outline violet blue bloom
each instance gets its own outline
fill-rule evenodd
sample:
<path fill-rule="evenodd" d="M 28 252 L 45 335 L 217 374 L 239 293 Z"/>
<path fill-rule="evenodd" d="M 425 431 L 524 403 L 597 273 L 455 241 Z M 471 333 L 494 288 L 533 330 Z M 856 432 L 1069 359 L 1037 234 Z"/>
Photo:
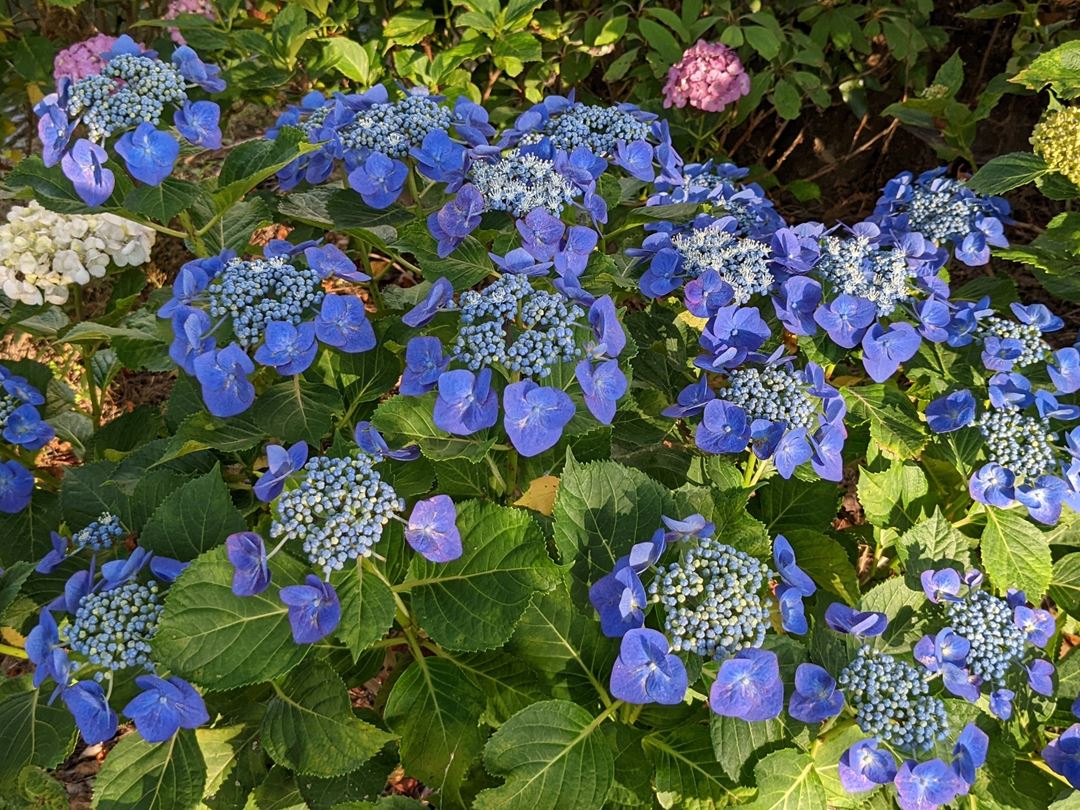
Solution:
<path fill-rule="evenodd" d="M 34 570 L 36 573 L 45 574 L 49 574 L 67 559 L 67 553 L 68 539 L 54 531 L 50 531 L 50 541 L 52 548 L 37 564 Z"/>
<path fill-rule="evenodd" d="M 785 631 L 797 635 L 802 635 L 809 631 L 808 624 L 805 613 L 805 608 L 802 594 L 792 586 L 781 583 L 776 586 L 776 596 L 780 612 L 782 626 Z"/>
<path fill-rule="evenodd" d="M 1027 641 L 1037 647 L 1043 648 L 1049 643 L 1056 629 L 1056 624 L 1053 615 L 1047 611 L 1035 608 L 1030 608 L 1025 605 L 1015 607 L 1014 614 L 1014 622 L 1025 634 Z"/>
<path fill-rule="evenodd" d="M 59 679 L 50 666 L 53 650 L 59 646 L 58 626 L 52 614 L 48 608 L 43 608 L 39 615 L 39 622 L 27 635 L 24 646 L 29 661 L 35 665 L 33 684 L 35 688 L 39 688 L 46 679 L 52 678 L 60 683 Z"/>
<path fill-rule="evenodd" d="M 695 439 L 698 447 L 707 452 L 717 454 L 738 453 L 745 449 L 751 434 L 751 426 L 746 412 L 739 406 L 724 400 L 712 400 L 705 405 L 702 416 L 702 420 L 697 429 Z"/>
<path fill-rule="evenodd" d="M 159 580 L 168 583 L 172 583 L 190 566 L 190 562 L 185 562 L 155 554 L 150 559 L 149 564 L 149 568 L 154 577 Z"/>
<path fill-rule="evenodd" d="M 318 350 L 316 339 L 316 327 L 314 323 L 304 322 L 296 326 L 286 321 L 271 321 L 266 325 L 263 344 L 256 349 L 254 359 L 261 364 L 273 368 L 284 377 L 303 373 L 314 360 Z"/>
<path fill-rule="evenodd" d="M 524 380 L 506 386 L 503 399 L 504 413 L 503 426 L 516 450 L 525 457 L 533 457 L 551 448 L 560 440 L 563 430 L 573 417 L 575 408 L 570 396 L 560 389 L 540 386 L 531 380 Z"/>
<path fill-rule="evenodd" d="M 706 375 L 702 375 L 697 381 L 683 388 L 677 396 L 677 404 L 670 405 L 662 411 L 662 415 L 671 418 L 679 418 L 693 416 L 702 413 L 707 403 L 715 398 L 715 394 L 709 386 L 709 381 Z"/>
<path fill-rule="evenodd" d="M 1050 662 L 1042 659 L 1036 659 L 1030 663 L 1026 665 L 1029 686 L 1037 693 L 1047 697 L 1053 697 L 1054 692 L 1053 679 L 1055 668 Z"/>
<path fill-rule="evenodd" d="M 219 124 L 220 114 L 220 106 L 214 102 L 202 100 L 194 102 L 187 102 L 174 112 L 174 125 L 179 133 L 193 145 L 213 150 L 220 149 L 222 144 L 222 135 Z"/>
<path fill-rule="evenodd" d="M 445 276 L 435 280 L 424 298 L 402 317 L 402 321 L 407 325 L 416 328 L 427 325 L 441 309 L 451 302 L 454 290 L 450 281 Z"/>
<path fill-rule="evenodd" d="M 420 396 L 435 388 L 441 375 L 449 364 L 450 358 L 444 355 L 441 341 L 437 338 L 424 336 L 411 338 L 406 346 L 405 359 L 406 363 L 399 388 L 401 394 L 407 396 Z"/>
<path fill-rule="evenodd" d="M 1046 475 L 1038 477 L 1034 482 L 1028 481 L 1016 487 L 1014 494 L 1017 501 L 1026 507 L 1029 515 L 1036 520 L 1048 525 L 1056 524 L 1060 517 L 1064 500 L 1071 493 L 1068 484 L 1057 476 Z"/>
<path fill-rule="evenodd" d="M 372 326 L 367 317 L 363 302 L 358 296 L 329 294 L 323 298 L 320 311 L 315 320 L 315 332 L 318 339 L 325 344 L 337 348 L 346 353 L 355 353 L 364 352 L 374 348 L 377 342 Z"/>
<path fill-rule="evenodd" d="M 443 563 L 458 559 L 462 554 L 462 540 L 456 524 L 456 509 L 453 501 L 449 496 L 441 494 L 415 503 L 404 532 L 406 541 L 414 550 L 432 562 Z"/>
<path fill-rule="evenodd" d="M 392 159 L 382 153 L 373 151 L 367 157 L 364 162 L 349 173 L 348 180 L 350 187 L 360 194 L 365 204 L 376 209 L 385 209 L 395 202 L 401 194 L 409 174 L 409 169 L 403 162 Z"/>
<path fill-rule="evenodd" d="M 789 702 L 789 714 L 794 718 L 806 723 L 819 723 L 840 713 L 845 703 L 844 694 L 836 688 L 836 680 L 823 668 L 813 663 L 803 663 L 798 666 L 795 675 L 795 688 Z"/>
<path fill-rule="evenodd" d="M 897 789 L 897 801 L 902 810 L 932 810 L 951 801 L 967 787 L 956 775 L 950 766 L 940 759 L 937 758 L 916 764 L 913 760 L 906 761 L 898 771 L 894 781 Z"/>
<path fill-rule="evenodd" d="M 136 728 L 145 741 L 152 743 L 162 742 L 171 738 L 180 728 L 193 729 L 208 723 L 210 719 L 201 695 L 186 681 L 178 677 L 163 679 L 154 675 L 137 676 L 135 682 L 143 691 L 124 707 L 123 713 L 134 721 Z"/>
<path fill-rule="evenodd" d="M 981 503 L 1002 508 L 1009 508 L 1013 503 L 1016 494 L 1014 488 L 1015 476 L 1010 470 L 995 462 L 989 462 L 976 471 L 969 481 L 969 493 L 973 499 Z"/>
<path fill-rule="evenodd" d="M 229 535 L 225 542 L 227 557 L 234 568 L 234 572 L 231 589 L 236 596 L 250 596 L 263 592 L 269 585 L 271 576 L 268 565 L 268 560 L 263 540 L 259 534 L 251 531 L 244 531 Z"/>
<path fill-rule="evenodd" d="M 254 493 L 259 500 L 268 503 L 274 500 L 281 492 L 289 476 L 302 468 L 307 460 L 309 452 L 308 445 L 303 441 L 299 441 L 286 450 L 283 446 L 275 444 L 267 445 L 266 450 L 268 469 L 253 486 Z"/>
<path fill-rule="evenodd" d="M 789 541 L 782 535 L 777 535 L 773 544 L 773 558 L 776 569 L 784 583 L 794 588 L 804 597 L 812 596 L 816 592 L 817 588 L 813 580 L 797 565 L 795 553 Z"/>
<path fill-rule="evenodd" d="M 151 123 L 144 121 L 137 128 L 122 135 L 115 144 L 115 150 L 124 160 L 129 173 L 141 182 L 154 186 L 158 185 L 171 174 L 179 153 L 179 143 L 171 134 L 157 130 Z"/>
<path fill-rule="evenodd" d="M 976 403 L 973 395 L 969 390 L 963 389 L 934 400 L 926 407 L 926 414 L 928 426 L 936 433 L 945 433 L 954 431 L 972 424 L 975 418 Z"/>
<path fill-rule="evenodd" d="M 429 215 L 427 222 L 430 233 L 437 240 L 437 255 L 441 258 L 448 256 L 479 225 L 485 205 L 482 193 L 473 184 L 466 184 L 459 189 L 456 196 L 445 204 L 439 211 Z"/>
<path fill-rule="evenodd" d="M 103 165 L 109 156 L 102 147 L 86 139 L 78 139 L 73 147 L 62 155 L 61 162 L 63 174 L 72 182 L 77 195 L 89 206 L 98 206 L 108 200 L 113 191 L 115 183 L 114 173 Z"/>
<path fill-rule="evenodd" d="M 247 377 L 256 369 L 252 361 L 239 345 L 231 343 L 223 349 L 207 352 L 195 358 L 193 362 L 196 377 L 201 385 L 203 398 L 211 414 L 220 417 L 234 416 L 247 410 L 255 400 L 255 388 Z"/>
<path fill-rule="evenodd" d="M 321 247 L 313 246 L 304 249 L 304 255 L 310 267 L 318 272 L 321 278 L 336 277 L 354 282 L 362 282 L 369 281 L 371 277 L 367 274 L 357 269 L 355 263 L 341 250 L 337 246 L 329 244 Z"/>
<path fill-rule="evenodd" d="M 1052 770 L 1065 778 L 1073 788 L 1080 789 L 1080 724 L 1074 724 L 1056 739 L 1047 745 L 1042 752 L 1043 759 Z"/>
<path fill-rule="evenodd" d="M 748 647 L 722 662 L 716 679 L 710 690 L 709 706 L 717 714 L 754 722 L 777 717 L 783 709 L 784 699 L 784 689 L 779 670 L 778 660 L 774 652 Z"/>
<path fill-rule="evenodd" d="M 1007 721 L 1011 718 L 1013 710 L 1013 700 L 1015 697 L 1015 692 L 1006 688 L 999 688 L 990 694 L 989 701 L 990 712 L 999 719 Z"/>
<path fill-rule="evenodd" d="M 636 570 L 630 565 L 627 558 L 621 558 L 616 564 L 613 571 L 603 576 L 592 585 L 589 592 L 590 602 L 599 615 L 601 629 L 605 636 L 613 638 L 623 637 L 630 630 L 642 627 L 644 623 L 644 611 L 647 601 L 645 590 Z"/>
<path fill-rule="evenodd" d="M 661 632 L 646 628 L 636 628 L 628 631 L 622 638 L 619 655 L 613 666 L 610 678 L 611 695 L 617 699 L 633 704 L 645 704 L 676 705 L 682 701 L 688 686 L 688 678 L 685 666 L 678 656 L 670 653 L 669 641 Z"/>
<path fill-rule="evenodd" d="M 462 369 L 445 372 L 438 379 L 438 394 L 433 411 L 433 420 L 440 429 L 456 435 L 469 435 L 494 425 L 498 418 L 498 394 L 491 386 L 491 368 L 483 368 L 477 373 Z"/>
<path fill-rule="evenodd" d="M 103 742 L 110 739 L 115 735 L 118 724 L 117 714 L 110 707 L 102 686 L 94 680 L 80 681 L 69 687 L 61 683 L 61 697 L 73 717 L 85 742 L 91 745 Z"/>
<path fill-rule="evenodd" d="M 532 277 L 546 275 L 548 271 L 554 264 L 550 261 L 542 262 L 537 260 L 524 248 L 519 247 L 511 250 L 503 256 L 493 253 L 488 254 L 494 263 L 502 272 L 507 273 Z"/>
<path fill-rule="evenodd" d="M 857 742 L 845 751 L 839 761 L 838 771 L 841 784 L 848 793 L 859 793 L 871 790 L 880 785 L 890 783 L 896 778 L 897 770 L 894 756 L 887 750 L 879 748 L 876 739 L 868 739 Z"/>
<path fill-rule="evenodd" d="M 220 77 L 220 67 L 203 63 L 194 50 L 185 45 L 176 49 L 172 56 L 172 60 L 184 78 L 198 85 L 204 90 L 211 93 L 223 92 L 227 84 Z"/>
<path fill-rule="evenodd" d="M 699 341 L 705 352 L 694 361 L 696 365 L 708 371 L 716 372 L 742 364 L 750 353 L 760 348 L 772 333 L 756 307 L 722 307 L 708 322 Z"/>
<path fill-rule="evenodd" d="M 959 596 L 961 585 L 960 574 L 951 568 L 936 570 L 925 570 L 920 575 L 920 581 L 925 594 L 932 603 L 937 604 L 943 600 L 948 601 L 960 601 Z"/>
<path fill-rule="evenodd" d="M 881 635 L 888 626 L 888 618 L 884 613 L 868 611 L 858 611 L 839 602 L 834 602 L 826 609 L 824 617 L 827 625 L 835 631 L 859 637 L 872 637 Z"/>
<path fill-rule="evenodd" d="M 36 406 L 28 404 L 24 404 L 15 409 L 8 416 L 2 433 L 4 440 L 32 451 L 39 450 L 51 441 L 56 436 L 53 428 L 41 418 Z"/>
<path fill-rule="evenodd" d="M 862 338 L 866 330 L 876 319 L 876 308 L 870 301 L 844 293 L 838 296 L 827 306 L 822 306 L 817 309 L 814 316 L 815 322 L 825 330 L 833 342 L 844 348 L 853 349 Z"/>
<path fill-rule="evenodd" d="M 812 335 L 817 331 L 817 324 L 813 317 L 822 302 L 822 288 L 817 281 L 805 276 L 792 276 L 782 283 L 777 294 L 773 299 L 773 305 L 777 316 L 786 329 L 796 335 Z"/>
<path fill-rule="evenodd" d="M 596 351 L 610 358 L 616 358 L 622 353 L 626 345 L 626 338 L 624 330 L 619 322 L 614 303 L 610 297 L 606 295 L 598 298 L 589 306 L 588 315 L 588 321 L 593 330 L 597 342 Z"/>
<path fill-rule="evenodd" d="M 204 354 L 213 352 L 216 345 L 214 339 L 208 335 L 212 326 L 209 314 L 199 309 L 176 309 L 172 319 L 174 338 L 170 345 L 169 357 L 188 374 L 195 375 L 195 359 Z"/>
<path fill-rule="evenodd" d="M 1062 394 L 1069 394 L 1080 390 L 1080 353 L 1075 346 L 1058 350 L 1053 353 L 1053 361 L 1047 364 L 1047 371 L 1057 391 Z"/>
<path fill-rule="evenodd" d="M 308 574 L 305 580 L 306 584 L 302 585 L 287 586 L 279 590 L 279 597 L 288 608 L 288 618 L 294 640 L 299 644 L 314 643 L 324 638 L 334 631 L 340 621 L 341 611 L 339 599 L 334 589 L 328 582 L 324 582 L 314 575 Z"/>
<path fill-rule="evenodd" d="M 614 418 L 617 407 L 617 401 L 625 395 L 628 385 L 625 375 L 619 367 L 618 361 L 613 359 L 607 360 L 595 365 L 587 359 L 583 359 L 576 365 L 575 374 L 582 391 L 586 405 L 594 417 L 603 424 L 610 425 Z"/>
<path fill-rule="evenodd" d="M 887 331 L 878 324 L 873 324 L 862 337 L 863 364 L 867 372 L 875 382 L 881 383 L 889 379 L 899 368 L 902 363 L 910 359 L 916 354 L 921 343 L 921 336 L 908 323 L 898 322 L 890 325 Z"/>
<path fill-rule="evenodd" d="M 111 560 L 101 565 L 101 574 L 105 589 L 110 589 L 126 583 L 135 577 L 150 561 L 154 554 L 141 547 L 136 547 L 134 551 L 126 558 Z M 68 611 L 74 613 L 77 611 Z"/>
<path fill-rule="evenodd" d="M 955 773 L 965 783 L 965 788 L 959 792 L 966 794 L 974 783 L 977 770 L 985 764 L 989 741 L 989 736 L 973 723 L 968 723 L 959 736 L 953 751 L 953 761 L 952 766 Z"/>
<path fill-rule="evenodd" d="M 661 519 L 668 530 L 665 537 L 665 543 L 668 539 L 675 541 L 685 541 L 694 538 L 705 538 L 713 536 L 716 530 L 716 525 L 712 522 L 708 521 L 700 514 L 693 514 L 681 521 L 662 514 Z"/>
<path fill-rule="evenodd" d="M 388 458 L 399 461 L 413 461 L 420 457 L 420 448 L 414 444 L 399 450 L 391 450 L 384 438 L 371 422 L 361 421 L 354 427 L 354 440 L 360 449 L 379 460 Z"/>
<path fill-rule="evenodd" d="M 41 116 L 38 122 L 37 131 L 43 146 L 42 153 L 42 159 L 45 167 L 51 167 L 57 164 L 61 160 L 75 128 L 69 123 L 66 113 L 54 103 L 41 107 Z"/>
<path fill-rule="evenodd" d="M 457 191 L 464 176 L 466 151 L 465 147 L 453 140 L 443 130 L 433 130 L 425 136 L 420 147 L 410 148 L 410 154 L 417 162 L 417 170 L 427 178 L 436 182 L 449 184 L 448 191 Z"/>

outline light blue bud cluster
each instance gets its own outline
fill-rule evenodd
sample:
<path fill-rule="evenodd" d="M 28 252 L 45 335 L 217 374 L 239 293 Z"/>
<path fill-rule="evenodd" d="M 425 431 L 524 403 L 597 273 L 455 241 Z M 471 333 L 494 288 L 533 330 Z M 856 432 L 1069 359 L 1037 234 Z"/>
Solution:
<path fill-rule="evenodd" d="M 182 105 L 187 99 L 184 79 L 176 66 L 151 57 L 135 54 L 121 54 L 111 59 L 99 74 L 81 79 L 72 86 L 67 112 L 72 119 L 82 115 L 91 141 L 98 142 L 110 137 L 114 132 L 131 128 L 145 121 L 157 126 L 167 104 Z"/>
<path fill-rule="evenodd" d="M 94 551 L 106 550 L 112 547 L 115 542 L 124 536 L 124 530 L 117 515 L 109 513 L 102 513 L 97 519 L 73 534 L 71 540 L 74 548 L 78 551 L 88 548 Z"/>
<path fill-rule="evenodd" d="M 152 671 L 150 660 L 150 642 L 157 630 L 157 625 L 163 606 L 159 601 L 158 585 L 153 579 L 143 583 L 129 582 L 114 588 L 87 594 L 80 601 L 68 634 L 71 649 L 85 658 L 89 663 L 112 671 L 140 666 Z M 101 680 L 103 673 L 95 673 L 95 680 Z"/>
<path fill-rule="evenodd" d="M 837 680 L 847 702 L 855 711 L 857 723 L 864 733 L 873 735 L 880 741 L 903 751 L 917 753 L 931 749 L 937 741 L 945 738 L 948 732 L 948 722 L 944 704 L 940 699 L 930 696 L 928 685 L 914 666 L 864 645 L 849 665 L 842 670 Z"/>
<path fill-rule="evenodd" d="M 1026 638 L 1022 628 L 1017 625 L 1014 619 L 1014 610 L 1007 601 L 982 590 L 971 590 L 961 601 L 944 601 L 946 615 L 953 631 L 967 640 L 971 646 L 966 658 L 966 665 L 975 675 L 995 685 L 1003 685 L 1010 669 L 1024 659 Z"/>
<path fill-rule="evenodd" d="M 907 213 L 910 230 L 920 232 L 927 238 L 939 243 L 962 240 L 967 234 L 975 230 L 975 219 L 987 212 L 987 204 L 974 194 L 963 184 L 952 178 L 940 177 L 933 183 L 917 183 L 913 185 L 911 198 L 908 204 Z"/>
<path fill-rule="evenodd" d="M 244 347 L 249 347 L 259 342 L 268 323 L 272 321 L 283 321 L 296 325 L 302 322 L 306 313 L 321 302 L 324 294 L 319 273 L 310 267 L 297 267 L 287 262 L 284 256 L 275 258 L 232 259 L 208 287 L 211 317 L 215 319 L 230 318 L 236 340 Z"/>
<path fill-rule="evenodd" d="M 657 574 L 649 585 L 648 592 L 652 600 L 660 603 L 664 610 L 664 629 L 674 651 L 686 651 L 709 658 L 724 658 L 743 649 L 761 647 L 769 624 L 769 610 L 762 594 L 771 575 L 767 566 L 745 553 L 711 538 L 704 538 L 691 545 L 680 555 L 680 559 L 666 566 L 658 566 Z"/>
<path fill-rule="evenodd" d="M 375 104 L 357 113 L 353 121 L 340 129 L 339 136 L 342 146 L 349 151 L 358 151 L 365 155 L 368 151 L 379 152 L 391 158 L 403 158 L 408 156 L 410 149 L 421 145 L 426 135 L 434 131 L 445 131 L 451 126 L 452 112 L 428 95 L 412 94 L 399 101 Z M 329 111 L 333 105 L 328 105 L 325 109 Z"/>
<path fill-rule="evenodd" d="M 573 203 L 576 190 L 572 183 L 556 170 L 554 162 L 532 153 L 526 153 L 513 149 L 497 159 L 473 161 L 468 173 L 469 179 L 483 197 L 487 210 L 508 212 L 519 219 L 538 207 L 555 216 L 560 216 L 565 206 Z"/>
<path fill-rule="evenodd" d="M 0 388 L 0 431 L 2 431 L 12 413 L 18 408 L 24 404 L 22 400 L 8 393 Z"/>
<path fill-rule="evenodd" d="M 732 288 L 734 295 L 733 304 L 744 305 L 754 294 L 767 294 L 773 286 L 774 277 L 769 265 L 771 251 L 767 245 L 756 240 L 738 236 L 716 227 L 692 228 L 671 237 L 672 244 L 683 260 L 681 271 L 690 278 L 696 278 L 709 269 L 714 271 Z"/>
<path fill-rule="evenodd" d="M 985 441 L 990 462 L 999 464 L 1017 475 L 1032 478 L 1056 471 L 1056 453 L 1054 443 L 1056 436 L 1052 431 L 1048 420 L 1009 409 L 995 409 L 984 412 L 977 421 L 977 425 Z"/>
<path fill-rule="evenodd" d="M 375 544 L 381 539 L 383 528 L 396 512 L 404 511 L 404 502 L 374 468 L 375 459 L 365 454 L 354 457 L 332 458 L 321 456 L 310 459 L 305 465 L 299 486 L 283 493 L 278 500 L 270 531 L 271 538 L 282 541 L 297 539 L 302 541 L 304 551 L 312 564 L 322 569 L 327 577 L 331 571 L 342 569 L 347 561 L 370 555 Z"/>
<path fill-rule="evenodd" d="M 527 276 L 508 273 L 481 291 L 467 290 L 460 298 L 461 314 L 459 331 L 452 348 L 453 355 L 474 371 L 491 364 L 497 364 L 528 377 L 548 378 L 554 365 L 576 359 L 582 353 L 576 342 L 574 326 L 585 317 L 581 308 L 557 294 L 534 289 Z"/>
<path fill-rule="evenodd" d="M 846 294 L 868 300 L 876 306 L 878 317 L 885 317 L 893 313 L 898 305 L 910 299 L 912 295 L 911 282 L 914 275 L 901 251 L 878 245 L 862 234 L 845 238 L 829 235 L 820 240 L 821 256 L 814 272 L 835 286 L 837 293 Z"/>
<path fill-rule="evenodd" d="M 811 398 L 807 391 L 807 385 L 802 374 L 793 370 L 789 365 L 773 365 L 759 368 L 747 366 L 732 371 L 728 376 L 729 388 L 723 392 L 723 398 L 743 408 L 751 420 L 761 419 L 784 423 L 789 430 L 801 427 L 811 432 L 817 428 L 819 407 L 817 400 Z"/>
<path fill-rule="evenodd" d="M 608 157 L 615 153 L 617 144 L 649 139 L 651 124 L 637 118 L 630 112 L 614 106 L 590 105 L 576 101 L 559 114 L 551 117 L 543 130 L 556 148 L 569 152 L 582 145 L 599 157 Z"/>
<path fill-rule="evenodd" d="M 1002 340 L 1015 339 L 1019 344 L 1020 355 L 1012 360 L 1012 368 L 1022 368 L 1042 361 L 1050 355 L 1051 349 L 1048 343 L 1042 337 L 1043 331 L 1038 323 L 1023 323 L 995 315 L 985 319 L 980 323 L 978 336 L 983 340 L 991 336 Z"/>

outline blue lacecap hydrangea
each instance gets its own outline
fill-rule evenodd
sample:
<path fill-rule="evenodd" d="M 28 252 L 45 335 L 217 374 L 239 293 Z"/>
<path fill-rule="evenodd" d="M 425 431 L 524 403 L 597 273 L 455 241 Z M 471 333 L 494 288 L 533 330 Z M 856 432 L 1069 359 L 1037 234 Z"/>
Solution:
<path fill-rule="evenodd" d="M 181 146 L 178 138 L 161 125 L 169 109 L 173 110 L 172 125 L 178 135 L 194 146 L 214 149 L 221 148 L 220 110 L 216 102 L 190 99 L 190 93 L 196 87 L 213 94 L 226 89 L 218 67 L 203 63 L 193 49 L 185 45 L 175 49 L 169 62 L 159 59 L 155 52 L 143 49 L 125 34 L 102 57 L 104 63 L 100 73 L 77 80 L 61 79 L 56 92 L 47 96 L 33 108 L 38 117 L 38 133 L 43 146 L 42 157 L 46 167 L 60 163 L 64 175 L 70 179 L 78 196 L 89 206 L 102 205 L 112 194 L 116 184 L 113 171 L 104 165 L 110 156 L 106 144 L 122 159 L 131 177 L 149 185 L 158 185 L 172 173 Z M 81 127 L 86 137 L 78 137 Z"/>
<path fill-rule="evenodd" d="M 44 419 L 40 409 L 45 403 L 45 395 L 21 376 L 12 373 L 7 367 L 0 365 L 0 437 L 5 442 L 32 453 L 41 449 L 55 437 L 55 431 Z M 22 511 L 31 502 L 34 486 L 34 476 L 20 460 L 9 459 L 0 463 L 0 512 L 11 514 Z"/>
<path fill-rule="evenodd" d="M 174 335 L 169 356 L 185 371 L 198 379 L 207 408 L 216 416 L 232 416 L 247 410 L 255 400 L 255 387 L 249 378 L 257 365 L 272 368 L 284 376 L 300 374 L 312 364 L 321 344 L 348 353 L 364 352 L 376 346 L 376 338 L 362 299 L 337 285 L 334 292 L 326 292 L 323 283 L 330 279 L 355 283 L 369 280 L 338 247 L 310 242 L 295 245 L 275 239 L 266 245 L 263 257 L 241 259 L 228 250 L 212 258 L 194 260 L 183 265 L 172 289 L 172 297 L 158 312 L 159 317 L 171 319 Z"/>
<path fill-rule="evenodd" d="M 278 544 L 268 553 L 262 536 L 249 530 L 230 535 L 226 541 L 227 554 L 234 571 L 232 591 L 239 596 L 249 596 L 263 592 L 272 584 L 268 561 L 291 541 L 321 575 L 308 574 L 303 584 L 282 586 L 278 595 L 286 606 L 293 637 L 297 643 L 313 643 L 334 632 L 341 618 L 341 605 L 329 576 L 349 563 L 376 555 L 375 547 L 381 540 L 385 526 L 393 519 L 403 524 L 406 543 L 432 562 L 449 562 L 462 555 L 462 539 L 456 525 L 456 507 L 448 496 L 438 495 L 415 503 L 408 519 L 400 518 L 407 505 L 383 477 L 377 466 L 388 461 L 409 462 L 420 456 L 416 447 L 393 450 L 369 422 L 358 423 L 354 436 L 358 449 L 341 456 L 308 456 L 308 447 L 303 441 L 287 449 L 277 445 L 267 446 L 267 469 L 254 487 L 257 498 L 273 505 L 268 536 Z"/>
<path fill-rule="evenodd" d="M 210 721 L 200 694 L 182 678 L 158 676 L 150 647 L 163 609 L 163 589 L 183 571 L 187 564 L 137 548 L 128 556 L 118 556 L 116 525 L 126 535 L 116 516 L 105 515 L 68 539 L 53 532 L 53 549 L 38 563 L 37 572 L 46 574 L 73 556 L 88 564 L 69 577 L 62 594 L 41 610 L 38 623 L 27 636 L 26 649 L 29 660 L 35 665 L 34 684 L 38 688 L 51 679 L 55 685 L 50 701 L 60 698 L 73 716 L 85 742 L 92 744 L 106 741 L 116 734 L 119 716 L 109 703 L 116 674 L 134 671 L 139 694 L 121 709 L 148 743 L 167 740 L 181 728 L 195 728 Z"/>
<path fill-rule="evenodd" d="M 817 591 L 814 582 L 798 567 L 792 547 L 782 535 L 776 538 L 773 561 L 777 571 L 745 552 L 720 542 L 715 536 L 715 526 L 697 514 L 680 521 L 664 517 L 665 526 L 616 561 L 613 570 L 592 584 L 589 595 L 604 634 L 620 640 L 620 653 L 610 676 L 612 695 L 631 703 L 675 704 L 683 701 L 687 688 L 686 656 L 693 655 L 721 662 L 718 676 L 710 691 L 710 707 L 718 714 L 754 721 L 778 716 L 783 707 L 783 688 L 775 653 L 762 648 L 771 625 L 770 604 L 774 597 L 769 580 L 775 580 L 783 627 L 794 634 L 807 632 L 802 600 Z"/>
<path fill-rule="evenodd" d="M 483 289 L 466 291 L 455 303 L 450 282 L 441 278 L 403 319 L 408 326 L 425 327 L 442 311 L 457 314 L 457 336 L 446 346 L 435 336 L 412 337 L 406 348 L 406 365 L 399 392 L 410 397 L 438 391 L 432 416 L 437 427 L 455 435 L 470 435 L 493 426 L 498 422 L 500 394 L 493 371 L 508 382 L 501 392 L 504 428 L 517 452 L 532 457 L 556 445 L 577 409 L 573 399 L 567 392 L 572 373 L 588 411 L 600 422 L 611 425 L 617 404 L 627 391 L 627 380 L 617 361 L 627 343 L 610 296 L 593 299 L 580 289 L 557 284 L 548 289 L 541 286 L 538 277 L 516 272 L 507 264 L 506 273 Z M 556 377 L 559 384 L 541 384 Z"/>

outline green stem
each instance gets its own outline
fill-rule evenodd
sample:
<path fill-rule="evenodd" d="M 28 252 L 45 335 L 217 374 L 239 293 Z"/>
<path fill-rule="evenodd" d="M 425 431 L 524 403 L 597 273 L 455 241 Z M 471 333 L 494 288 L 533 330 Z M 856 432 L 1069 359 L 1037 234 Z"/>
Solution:
<path fill-rule="evenodd" d="M 512 447 L 508 449 L 507 470 L 507 474 L 505 480 L 505 489 L 507 502 L 510 503 L 517 499 L 518 480 L 519 470 L 519 453 Z"/>
<path fill-rule="evenodd" d="M 92 361 L 96 351 L 96 347 L 91 347 L 82 354 L 82 362 L 88 397 L 90 401 L 93 422 L 96 428 L 100 426 L 102 408 L 94 380 Z"/>
<path fill-rule="evenodd" d="M 423 209 L 421 201 L 421 196 L 417 185 L 415 172 L 409 171 L 407 183 L 410 196 L 414 206 L 418 218 L 423 218 Z"/>
<path fill-rule="evenodd" d="M 747 489 L 752 488 L 755 481 L 754 475 L 757 464 L 757 457 L 750 451 L 744 468 L 743 487 Z"/>

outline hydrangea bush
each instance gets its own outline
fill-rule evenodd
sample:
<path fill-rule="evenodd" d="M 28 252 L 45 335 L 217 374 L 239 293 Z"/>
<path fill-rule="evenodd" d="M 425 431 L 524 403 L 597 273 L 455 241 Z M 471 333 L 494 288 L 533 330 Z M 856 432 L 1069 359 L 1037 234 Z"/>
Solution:
<path fill-rule="evenodd" d="M 187 171 L 167 118 L 192 147 L 222 147 L 214 101 L 222 79 L 185 44 L 163 59 L 120 37 L 98 73 L 61 85 L 39 107 L 43 148 L 7 178 L 56 229 L 142 228 L 112 263 L 136 265 L 111 278 L 94 313 L 61 307 L 69 277 L 5 310 L 6 328 L 74 348 L 96 397 L 120 369 L 168 373 L 174 383 L 162 408 L 139 406 L 102 424 L 99 398 L 89 419 L 52 369 L 28 359 L 0 367 L 1 653 L 26 660 L 25 673 L 0 688 L 1 787 L 61 763 L 78 741 L 111 745 L 94 786 L 97 808 L 409 807 L 414 799 L 382 795 L 393 772 L 417 780 L 429 805 L 478 808 L 725 807 L 1065 807 L 1080 782 L 1080 659 L 1071 648 L 1080 611 L 1076 516 L 1080 508 L 1080 347 L 1067 345 L 1063 318 L 995 277 L 955 280 L 1016 246 L 1009 204 L 983 185 L 943 168 L 915 167 L 888 182 L 865 222 L 787 221 L 743 169 L 725 162 L 684 163 L 664 119 L 628 103 L 610 106 L 556 94 L 507 114 L 471 100 L 388 86 L 298 99 L 265 134 L 210 156 L 212 177 Z M 173 279 L 149 285 L 140 269 L 154 232 L 182 239 L 187 256 Z M 20 236 L 35 268 L 54 247 Z"/>

